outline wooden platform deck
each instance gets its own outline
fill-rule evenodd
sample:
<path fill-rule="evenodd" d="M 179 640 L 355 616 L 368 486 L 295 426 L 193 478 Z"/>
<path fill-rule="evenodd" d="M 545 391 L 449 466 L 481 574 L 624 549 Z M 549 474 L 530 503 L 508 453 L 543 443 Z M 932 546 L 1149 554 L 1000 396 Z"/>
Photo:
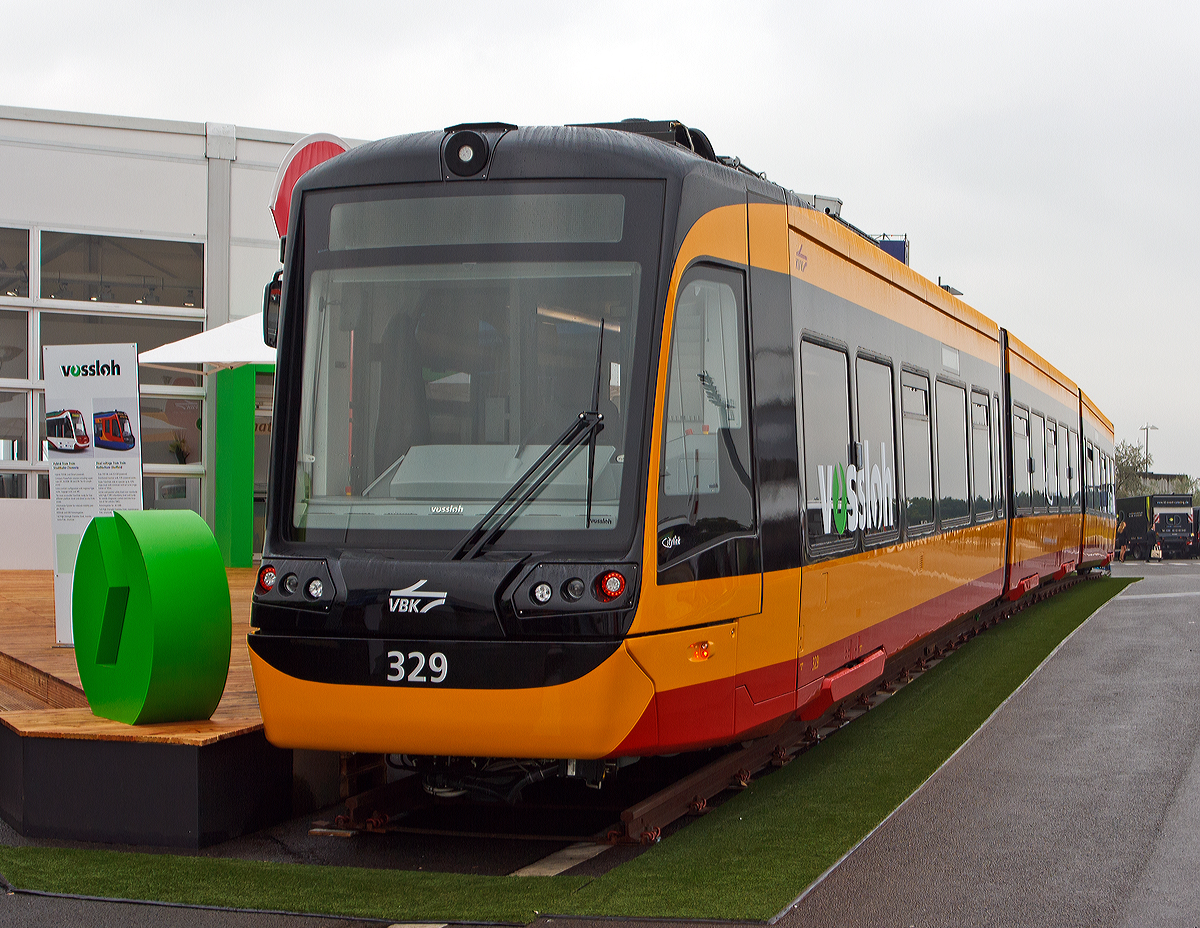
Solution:
<path fill-rule="evenodd" d="M 54 646 L 54 614 L 53 573 L 49 571 L 0 571 L 0 723 L 22 736 L 194 745 L 203 746 L 263 728 L 250 666 L 246 638 L 249 628 L 250 601 L 256 574 L 252 568 L 228 569 L 233 619 L 230 669 L 222 700 L 210 721 L 132 726 L 95 717 L 88 708 L 80 682 L 73 649 Z"/>

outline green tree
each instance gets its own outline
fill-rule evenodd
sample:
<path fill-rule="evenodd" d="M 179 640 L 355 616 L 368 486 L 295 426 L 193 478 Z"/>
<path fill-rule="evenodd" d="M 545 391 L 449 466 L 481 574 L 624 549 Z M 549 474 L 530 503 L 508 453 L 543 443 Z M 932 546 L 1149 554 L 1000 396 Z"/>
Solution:
<path fill-rule="evenodd" d="M 1153 460 L 1152 456 L 1145 454 L 1141 446 L 1127 441 L 1121 441 L 1117 446 L 1115 452 L 1115 488 L 1117 497 L 1122 498 L 1147 494 L 1149 490 L 1141 475 L 1149 470 Z"/>

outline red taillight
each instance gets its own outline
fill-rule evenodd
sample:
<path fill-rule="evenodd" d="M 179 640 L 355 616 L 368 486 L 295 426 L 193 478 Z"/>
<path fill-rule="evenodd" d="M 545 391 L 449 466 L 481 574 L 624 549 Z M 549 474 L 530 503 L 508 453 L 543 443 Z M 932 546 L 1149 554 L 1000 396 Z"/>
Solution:
<path fill-rule="evenodd" d="M 615 570 L 606 572 L 597 578 L 594 585 L 595 595 L 602 602 L 612 602 L 621 596 L 625 592 L 626 582 L 624 576 Z"/>
<path fill-rule="evenodd" d="M 277 580 L 276 569 L 272 566 L 263 566 L 260 571 L 258 577 L 258 588 L 260 592 L 269 592 L 275 587 Z"/>

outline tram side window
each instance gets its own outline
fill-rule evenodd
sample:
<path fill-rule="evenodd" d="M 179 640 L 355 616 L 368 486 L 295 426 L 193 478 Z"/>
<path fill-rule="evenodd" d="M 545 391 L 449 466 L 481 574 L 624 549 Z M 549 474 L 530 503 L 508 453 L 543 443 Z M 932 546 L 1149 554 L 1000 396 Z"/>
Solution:
<path fill-rule="evenodd" d="M 1087 510 L 1093 511 L 1097 508 L 1096 489 L 1096 473 L 1095 448 L 1089 440 L 1086 445 L 1085 503 Z"/>
<path fill-rule="evenodd" d="M 993 395 L 992 401 L 993 445 L 993 472 L 994 476 L 993 495 L 996 513 L 1002 518 L 1006 511 L 1006 506 L 1004 498 L 1004 483 L 1002 445 L 1002 425 L 1003 421 L 1000 410 L 1000 401 L 998 396 Z"/>
<path fill-rule="evenodd" d="M 993 495 L 992 444 L 989 423 L 989 404 L 987 395 L 972 391 L 971 396 L 972 443 L 974 490 L 974 506 L 977 523 L 993 519 Z"/>
<path fill-rule="evenodd" d="M 1103 459 L 1105 468 L 1104 487 L 1105 500 L 1104 511 L 1108 514 L 1113 514 L 1114 508 L 1113 468 L 1113 461 L 1111 457 L 1105 454 Z"/>
<path fill-rule="evenodd" d="M 896 533 L 895 434 L 893 375 L 890 365 L 859 357 L 856 362 L 856 374 L 858 409 L 858 446 L 856 482 L 865 525 L 860 526 L 869 539 Z"/>
<path fill-rule="evenodd" d="M 801 385 L 806 482 L 807 535 L 810 545 L 827 545 L 858 529 L 858 506 L 850 504 L 850 431 L 848 369 L 847 354 L 843 351 L 804 341 L 801 345 Z"/>
<path fill-rule="evenodd" d="M 754 524 L 749 431 L 745 407 L 748 395 L 742 276 L 736 272 L 703 267 L 691 271 L 680 287 L 675 312 L 667 388 L 658 518 L 659 566 L 723 536 L 750 531 Z"/>
<path fill-rule="evenodd" d="M 1032 463 L 1032 469 L 1031 473 L 1033 506 L 1037 509 L 1046 509 L 1045 436 L 1045 421 L 1043 416 L 1031 412 L 1030 423 L 1029 457 Z"/>
<path fill-rule="evenodd" d="M 902 402 L 906 499 L 905 517 L 908 531 L 923 531 L 933 524 L 932 462 L 929 383 L 926 377 L 906 372 L 902 376 L 901 398 Z"/>
<path fill-rule="evenodd" d="M 1080 456 L 1081 443 L 1079 433 L 1073 429 L 1070 429 L 1069 457 L 1071 496 L 1071 507 L 1078 512 L 1081 502 L 1081 482 L 1083 478 Z"/>
<path fill-rule="evenodd" d="M 1071 505 L 1070 481 L 1068 475 L 1068 453 L 1069 443 L 1067 427 L 1060 422 L 1057 428 L 1057 458 L 1058 480 L 1060 499 L 1060 505 L 1064 511 Z"/>
<path fill-rule="evenodd" d="M 1029 424 L 1028 412 L 1018 408 L 1013 411 L 1013 429 L 1012 458 L 1014 501 L 1017 510 L 1029 510 L 1032 505 L 1032 493 Z"/>
<path fill-rule="evenodd" d="M 961 522 L 969 517 L 968 468 L 966 392 L 963 387 L 938 381 L 936 385 L 938 447 L 938 462 L 940 518 L 943 523 Z"/>
<path fill-rule="evenodd" d="M 1056 508 L 1058 504 L 1058 470 L 1057 429 L 1054 421 L 1048 421 L 1046 428 L 1046 465 L 1047 503 L 1049 507 Z"/>

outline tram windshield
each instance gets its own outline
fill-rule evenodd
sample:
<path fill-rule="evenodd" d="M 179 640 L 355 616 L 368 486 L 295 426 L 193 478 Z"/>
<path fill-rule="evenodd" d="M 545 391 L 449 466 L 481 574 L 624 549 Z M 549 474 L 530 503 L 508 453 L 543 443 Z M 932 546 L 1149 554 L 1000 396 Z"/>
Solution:
<path fill-rule="evenodd" d="M 605 548 L 628 539 L 632 528 L 646 383 L 646 328 L 651 320 L 661 219 L 661 187 L 647 182 L 527 184 L 489 182 L 472 188 L 392 187 L 310 194 L 305 201 L 305 301 L 299 432 L 290 527 L 296 540 L 451 550 L 585 411 L 604 415 L 593 444 L 583 441 L 508 518 L 496 547 L 554 546 Z"/>

